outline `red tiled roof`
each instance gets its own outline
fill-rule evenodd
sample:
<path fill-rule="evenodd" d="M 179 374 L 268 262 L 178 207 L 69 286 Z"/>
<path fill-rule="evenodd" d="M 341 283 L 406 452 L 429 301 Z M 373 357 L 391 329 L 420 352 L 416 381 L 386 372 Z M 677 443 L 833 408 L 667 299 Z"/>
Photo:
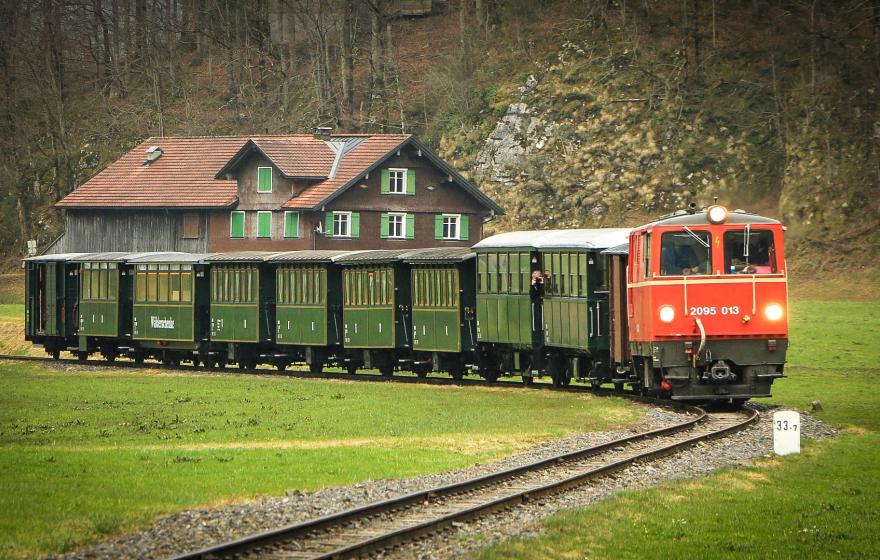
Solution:
<path fill-rule="evenodd" d="M 237 181 L 218 178 L 233 170 L 254 147 L 262 152 L 288 177 L 325 178 L 283 204 L 284 208 L 311 209 L 317 207 L 349 186 L 358 178 L 378 165 L 406 142 L 411 141 L 437 165 L 443 167 L 469 192 L 488 207 L 500 213 L 504 211 L 408 134 L 333 134 L 330 140 L 340 147 L 347 142 L 334 173 L 333 166 L 337 159 L 336 151 L 321 138 L 308 135 L 229 137 L 150 138 L 123 156 L 56 204 L 65 208 L 188 208 L 229 207 L 237 202 Z M 158 145 L 163 151 L 162 157 L 145 166 L 146 148 Z"/>
<path fill-rule="evenodd" d="M 334 176 L 307 188 L 301 193 L 284 204 L 284 208 L 310 209 L 318 205 L 382 159 L 411 137 L 407 134 L 367 135 L 363 141 L 344 155 L 341 160 Z"/>
<path fill-rule="evenodd" d="M 283 137 L 250 137 L 254 143 L 280 170 L 286 177 L 327 177 L 329 173 L 335 158 L 335 153 L 324 140 L 310 135 L 296 135 Z"/>
<path fill-rule="evenodd" d="M 162 137 L 149 139 L 130 151 L 57 203 L 57 206 L 66 208 L 113 207 L 145 208 L 154 207 L 226 207 L 234 204 L 237 198 L 237 184 L 235 180 L 219 180 L 214 178 L 216 173 L 247 142 L 248 137 L 201 137 L 179 138 Z M 163 152 L 161 158 L 145 166 L 146 155 L 145 150 L 151 146 L 159 146 Z"/>

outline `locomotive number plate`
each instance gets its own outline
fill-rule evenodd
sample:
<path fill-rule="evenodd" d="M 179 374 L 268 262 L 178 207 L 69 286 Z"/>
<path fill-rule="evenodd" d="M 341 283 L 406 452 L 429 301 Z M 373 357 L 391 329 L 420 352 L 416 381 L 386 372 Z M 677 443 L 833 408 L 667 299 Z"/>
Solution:
<path fill-rule="evenodd" d="M 739 306 L 721 306 L 720 308 L 715 306 L 693 306 L 689 308 L 689 314 L 697 316 L 712 316 L 720 314 L 723 315 L 740 315 L 740 310 Z"/>

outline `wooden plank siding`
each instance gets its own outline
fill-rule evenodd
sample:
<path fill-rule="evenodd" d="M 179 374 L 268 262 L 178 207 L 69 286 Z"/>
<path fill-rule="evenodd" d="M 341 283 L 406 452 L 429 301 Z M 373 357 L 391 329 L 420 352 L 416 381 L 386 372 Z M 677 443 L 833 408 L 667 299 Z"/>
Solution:
<path fill-rule="evenodd" d="M 185 212 L 147 211 L 143 210 L 129 211 L 79 211 L 67 210 L 66 215 L 66 233 L 46 252 L 52 254 L 72 252 L 98 252 L 121 251 L 133 252 L 148 251 L 166 251 L 207 252 L 208 226 L 207 212 L 201 211 Z M 199 217 L 199 229 L 197 238 L 184 238 L 184 214 L 197 213 Z"/>

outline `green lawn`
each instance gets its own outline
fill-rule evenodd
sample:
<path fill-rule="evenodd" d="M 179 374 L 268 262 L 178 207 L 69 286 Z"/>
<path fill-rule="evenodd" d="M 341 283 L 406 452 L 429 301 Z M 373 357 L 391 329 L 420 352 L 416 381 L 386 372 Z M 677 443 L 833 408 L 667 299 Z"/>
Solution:
<path fill-rule="evenodd" d="M 159 515 L 194 507 L 270 494 L 348 484 L 370 478 L 409 476 L 452 469 L 503 456 L 539 440 L 585 430 L 605 430 L 637 420 L 641 411 L 625 401 L 551 392 L 526 392 L 509 389 L 445 387 L 302 380 L 280 377 L 227 374 L 173 374 L 150 371 L 61 371 L 40 365 L 0 362 L 0 549 L 0 557 L 25 557 L 61 551 L 145 525 Z"/>
<path fill-rule="evenodd" d="M 819 443 L 806 442 L 802 455 L 770 459 L 748 469 L 728 470 L 688 482 L 666 484 L 650 490 L 625 492 L 590 508 L 562 511 L 545 522 L 546 533 L 535 539 L 515 539 L 490 548 L 479 555 L 482 560 L 506 558 L 817 558 L 876 558 L 880 553 L 880 392 L 877 388 L 880 370 L 880 302 L 835 302 L 793 301 L 789 377 L 774 384 L 774 397 L 767 402 L 808 409 L 811 402 L 819 399 L 825 409 L 816 416 L 845 430 L 840 438 Z"/>

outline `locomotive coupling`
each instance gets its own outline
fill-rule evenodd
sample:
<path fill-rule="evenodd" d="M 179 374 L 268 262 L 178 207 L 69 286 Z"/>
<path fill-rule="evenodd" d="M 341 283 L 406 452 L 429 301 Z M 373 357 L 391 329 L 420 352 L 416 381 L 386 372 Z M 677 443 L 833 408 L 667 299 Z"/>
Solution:
<path fill-rule="evenodd" d="M 709 371 L 709 375 L 712 380 L 719 381 L 727 381 L 735 379 L 735 375 L 731 370 L 728 364 L 723 360 L 719 360 L 713 364 Z"/>

